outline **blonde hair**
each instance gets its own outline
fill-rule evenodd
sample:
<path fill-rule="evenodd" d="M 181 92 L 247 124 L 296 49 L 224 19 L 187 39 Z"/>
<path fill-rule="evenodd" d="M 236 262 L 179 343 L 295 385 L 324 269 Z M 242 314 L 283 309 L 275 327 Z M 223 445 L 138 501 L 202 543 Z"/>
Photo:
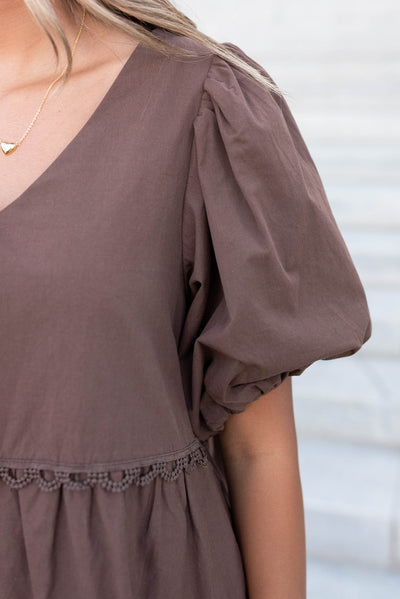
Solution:
<path fill-rule="evenodd" d="M 77 22 L 77 27 L 81 23 L 83 7 L 87 13 L 107 26 L 113 26 L 132 37 L 141 44 L 167 56 L 173 56 L 183 59 L 209 55 L 213 53 L 226 60 L 250 75 L 267 89 L 282 97 L 286 94 L 275 84 L 266 71 L 262 72 L 242 59 L 227 47 L 200 31 L 195 23 L 168 0 L 61 0 Z M 52 5 L 52 0 L 24 0 L 25 4 L 37 22 L 45 32 L 51 43 L 58 60 L 60 54 L 50 31 L 55 31 L 65 48 L 68 62 L 61 84 L 65 84 L 70 75 L 73 57 L 71 48 L 60 22 Z M 205 54 L 169 44 L 153 35 L 151 31 L 155 26 L 182 36 L 186 36 L 204 46 Z"/>

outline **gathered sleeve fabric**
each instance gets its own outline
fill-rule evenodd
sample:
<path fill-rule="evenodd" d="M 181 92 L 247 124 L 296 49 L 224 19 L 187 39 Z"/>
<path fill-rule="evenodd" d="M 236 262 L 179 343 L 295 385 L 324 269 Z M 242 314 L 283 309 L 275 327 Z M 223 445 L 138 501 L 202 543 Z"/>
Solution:
<path fill-rule="evenodd" d="M 203 440 L 221 431 L 229 415 L 243 411 L 249 403 L 276 387 L 288 376 L 300 375 L 312 362 L 349 356 L 358 351 L 371 335 L 371 320 L 364 289 L 332 212 L 319 174 L 286 101 L 221 57 L 214 55 L 206 78 L 198 114 L 195 119 L 189 171 L 185 193 L 182 226 L 183 266 L 188 306 L 180 344 L 181 357 L 190 376 L 187 382 L 190 389 L 190 417 L 195 434 Z M 224 42 L 227 46 L 273 81 L 266 71 L 235 44 Z"/>

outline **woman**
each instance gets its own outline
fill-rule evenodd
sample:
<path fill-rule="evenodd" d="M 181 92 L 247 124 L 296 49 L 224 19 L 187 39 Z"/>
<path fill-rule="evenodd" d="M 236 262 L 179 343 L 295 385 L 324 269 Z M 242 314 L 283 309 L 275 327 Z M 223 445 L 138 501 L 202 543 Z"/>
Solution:
<path fill-rule="evenodd" d="M 265 70 L 233 43 L 219 44 L 199 31 L 195 24 L 166 0 L 3 0 L 1 7 L 0 256 L 0 580 L 3 599 L 213 599 L 306 598 L 304 517 L 290 379 L 316 361 L 353 355 L 371 336 L 371 323 L 364 290 L 334 218 L 317 171 L 282 93 Z M 53 49 L 66 66 L 64 72 L 55 67 Z"/>

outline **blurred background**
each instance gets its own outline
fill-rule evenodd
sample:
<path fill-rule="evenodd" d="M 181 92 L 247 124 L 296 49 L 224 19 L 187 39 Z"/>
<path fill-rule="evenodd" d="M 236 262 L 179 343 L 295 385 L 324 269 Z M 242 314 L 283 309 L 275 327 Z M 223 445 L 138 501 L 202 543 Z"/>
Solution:
<path fill-rule="evenodd" d="M 306 519 L 308 599 L 400 599 L 400 110 L 400 5 L 398 0 L 247 0 L 180 0 L 173 3 L 197 23 L 199 28 L 220 42 L 232 41 L 263 66 L 279 86 L 289 94 L 286 98 L 321 176 L 334 214 L 365 288 L 373 322 L 372 337 L 355 356 L 328 361 L 319 361 L 293 380 L 294 401 Z"/>

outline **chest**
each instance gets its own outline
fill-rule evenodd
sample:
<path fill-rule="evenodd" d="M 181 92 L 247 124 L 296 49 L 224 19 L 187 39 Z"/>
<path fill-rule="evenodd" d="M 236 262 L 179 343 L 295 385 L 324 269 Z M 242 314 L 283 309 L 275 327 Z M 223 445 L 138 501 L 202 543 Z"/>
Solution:
<path fill-rule="evenodd" d="M 70 81 L 60 94 L 58 89 L 54 89 L 54 96 L 50 94 L 30 130 L 17 148 L 11 153 L 6 155 L 0 150 L 0 211 L 17 199 L 28 187 L 46 171 L 55 160 L 68 146 L 84 127 L 99 105 L 109 82 L 97 79 L 90 88 L 85 87 L 84 102 L 79 101 L 82 94 L 77 93 L 77 84 L 74 80 Z M 31 99 L 15 98 L 14 102 L 10 104 L 11 100 L 7 98 L 5 107 L 0 106 L 3 113 L 8 115 L 9 121 L 1 130 L 0 137 L 3 142 L 14 143 L 21 140 L 32 120 L 35 110 Z M 6 133 L 4 129 L 15 132 L 11 135 Z M 38 94 L 37 104 L 39 107 L 40 99 Z"/>
<path fill-rule="evenodd" d="M 185 179 L 182 175 L 187 152 L 179 151 L 175 140 L 165 140 L 161 146 L 152 135 L 146 140 L 132 142 L 123 131 L 116 131 L 115 148 L 121 147 L 120 154 L 110 151 L 97 127 L 94 131 L 87 130 L 84 137 L 77 136 L 44 170 L 41 161 L 37 178 L 32 183 L 27 179 L 21 184 L 17 169 L 13 171 L 16 183 L 12 194 L 15 199 L 9 204 L 6 200 L 0 213 L 0 267 L 4 281 L 8 274 L 23 287 L 33 278 L 39 290 L 42 285 L 48 290 L 50 282 L 64 287 L 78 278 L 83 286 L 92 284 L 91 274 L 101 279 L 118 280 L 123 286 L 125 274 L 133 276 L 139 272 L 148 279 L 157 271 L 164 271 L 166 277 L 173 267 L 180 267 L 180 245 L 182 210 Z M 6 179 L 13 181 L 9 172 Z"/>
<path fill-rule="evenodd" d="M 74 134 L 74 122 L 68 122 L 64 120 L 56 128 L 56 120 L 52 119 L 52 129 L 46 122 L 29 140 L 29 134 L 18 148 L 14 150 L 12 154 L 6 155 L 1 151 L 0 156 L 0 212 L 14 201 L 46 170 L 72 138 Z M 3 139 L 8 143 L 15 143 L 16 139 Z"/>
<path fill-rule="evenodd" d="M 151 305 L 155 319 L 165 300 L 175 310 L 176 293 L 181 282 L 181 229 L 183 201 L 191 140 L 191 127 L 180 120 L 161 128 L 154 111 L 149 111 L 147 119 L 142 113 L 134 117 L 124 110 L 125 118 L 93 118 L 55 160 L 15 201 L 0 212 L 0 274 L 2 281 L 0 308 L 7 306 L 7 320 L 18 322 L 34 305 L 37 318 L 43 307 L 43 320 L 50 320 L 49 305 L 56 326 L 60 322 L 59 314 L 69 314 L 68 323 L 74 322 L 82 312 L 93 314 L 90 318 L 101 321 L 111 302 L 122 310 L 140 315 L 140 323 Z"/>
<path fill-rule="evenodd" d="M 0 150 L 0 211 L 19 197 L 37 179 L 41 176 L 86 126 L 87 123 L 98 116 L 105 103 L 110 100 L 124 82 L 125 74 L 136 55 L 137 43 L 125 40 L 124 51 L 126 55 L 118 59 L 97 48 L 91 49 L 89 61 L 76 64 L 76 57 L 73 64 L 73 72 L 64 87 L 57 81 L 46 96 L 48 85 L 43 82 L 30 83 L 26 86 L 17 83 L 0 97 L 0 138 L 2 142 L 21 143 L 14 151 L 7 155 Z M 122 41 L 120 34 L 112 34 L 113 43 Z"/>
<path fill-rule="evenodd" d="M 180 315 L 176 296 L 181 297 L 182 271 L 182 210 L 193 134 L 192 123 L 198 103 L 199 88 L 190 86 L 186 94 L 174 95 L 174 78 L 166 71 L 163 78 L 149 77 L 146 68 L 128 74 L 78 131 L 70 131 L 68 144 L 64 138 L 61 144 L 36 162 L 33 153 L 29 155 L 36 168 L 20 184 L 17 170 L 8 170 L 7 183 L 15 177 L 15 186 L 8 196 L 16 198 L 0 210 L 0 310 L 4 315 L 5 337 L 10 326 L 32 313 L 36 322 L 47 322 L 49 327 L 62 327 L 64 322 L 79 332 L 83 313 L 97 329 L 109 313 L 128 314 L 130 320 L 137 317 L 137 327 L 142 326 L 144 316 L 151 314 L 151 322 L 158 322 L 160 312 L 164 314 L 166 302 L 171 309 L 178 328 Z M 23 146 L 10 156 L 2 156 L 2 165 L 23 159 Z M 28 154 L 28 142 L 24 151 Z"/>

